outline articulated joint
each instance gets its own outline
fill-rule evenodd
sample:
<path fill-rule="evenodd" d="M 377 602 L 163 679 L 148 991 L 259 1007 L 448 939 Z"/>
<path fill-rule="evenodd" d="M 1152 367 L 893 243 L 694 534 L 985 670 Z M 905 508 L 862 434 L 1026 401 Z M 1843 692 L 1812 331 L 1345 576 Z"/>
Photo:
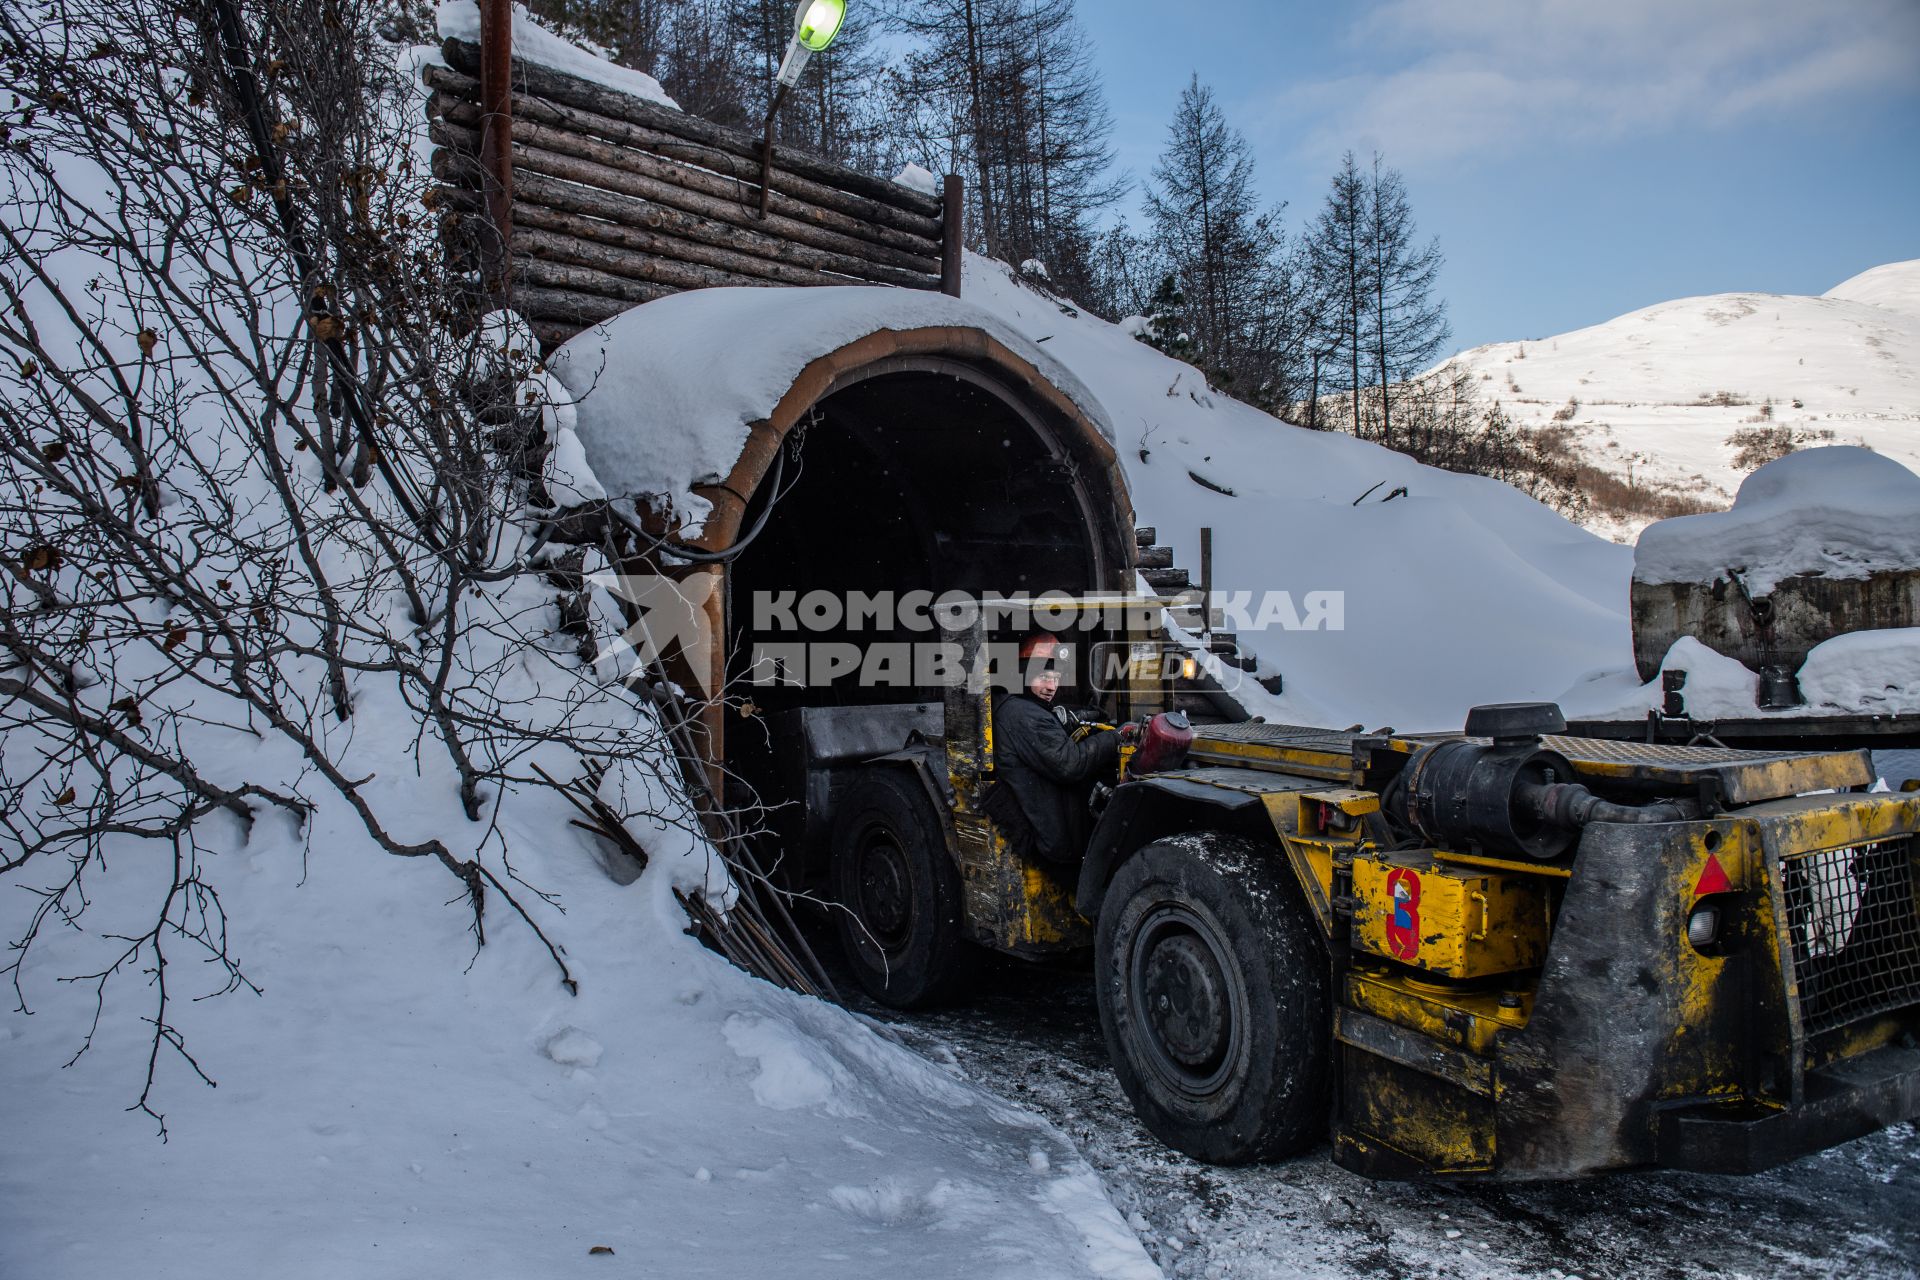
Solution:
<path fill-rule="evenodd" d="M 1562 829 L 1580 829 L 1594 822 L 1640 824 L 1666 823 L 1684 821 L 1700 816 L 1699 803 L 1689 800 L 1665 800 L 1642 805 L 1626 805 L 1604 800 L 1580 783 L 1520 784 L 1517 799 L 1545 825 Z"/>

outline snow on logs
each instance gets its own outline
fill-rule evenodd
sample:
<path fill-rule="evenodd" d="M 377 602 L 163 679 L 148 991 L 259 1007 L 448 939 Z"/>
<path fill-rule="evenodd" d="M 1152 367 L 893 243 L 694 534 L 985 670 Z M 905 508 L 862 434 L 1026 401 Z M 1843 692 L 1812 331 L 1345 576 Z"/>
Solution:
<path fill-rule="evenodd" d="M 931 290 L 941 288 L 944 202 L 935 197 L 786 148 L 776 148 L 768 215 L 758 216 L 761 139 L 552 68 L 516 60 L 512 77 L 514 304 L 548 344 L 636 304 L 674 292 L 702 287 L 876 283 Z M 442 48 L 445 64 L 424 67 L 435 174 L 451 220 L 480 216 L 478 47 L 465 40 L 449 39 Z"/>

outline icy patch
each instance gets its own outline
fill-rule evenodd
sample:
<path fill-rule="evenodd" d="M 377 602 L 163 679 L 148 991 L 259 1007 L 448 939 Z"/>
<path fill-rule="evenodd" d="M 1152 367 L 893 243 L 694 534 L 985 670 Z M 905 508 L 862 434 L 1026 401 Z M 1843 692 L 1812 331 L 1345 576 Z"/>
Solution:
<path fill-rule="evenodd" d="M 549 1037 L 541 1046 L 541 1052 L 556 1064 L 570 1067 L 591 1068 L 597 1065 L 603 1053 L 602 1044 L 577 1028 L 569 1026 Z"/>
<path fill-rule="evenodd" d="M 1649 526 L 1641 535 L 1635 551 L 1634 580 L 1647 583 L 1707 583 L 1737 570 L 1752 596 L 1769 595 L 1782 579 L 1804 573 L 1859 580 L 1877 572 L 1920 567 L 1920 476 L 1898 463 L 1862 447 L 1837 446 L 1804 450 L 1761 466 L 1741 485 L 1731 510 L 1671 519 Z"/>
<path fill-rule="evenodd" d="M 1867 714 L 1920 714 L 1920 628 L 1859 631 L 1838 636 L 1817 645 L 1809 653 L 1798 674 L 1800 690 L 1807 703 L 1820 708 Z"/>
<path fill-rule="evenodd" d="M 622 92 L 677 110 L 679 105 L 664 91 L 656 79 L 641 72 L 616 65 L 540 27 L 520 3 L 513 4 L 512 44 L 514 57 L 571 74 L 607 88 Z M 445 0 L 438 9 L 437 20 L 439 36 L 478 42 L 481 24 L 476 0 Z"/>
<path fill-rule="evenodd" d="M 894 183 L 929 196 L 935 196 L 940 194 L 941 181 L 929 170 L 915 163 L 907 163 L 890 180 Z"/>

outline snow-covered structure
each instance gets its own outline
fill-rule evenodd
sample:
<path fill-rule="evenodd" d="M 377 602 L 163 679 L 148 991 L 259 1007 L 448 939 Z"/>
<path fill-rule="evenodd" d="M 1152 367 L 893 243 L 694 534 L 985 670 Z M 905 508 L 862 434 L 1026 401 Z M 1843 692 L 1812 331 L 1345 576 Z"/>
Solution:
<path fill-rule="evenodd" d="M 521 314 L 548 350 L 594 322 L 686 289 L 875 283 L 956 294 L 961 281 L 960 188 L 910 164 L 888 181 L 791 147 L 764 147 L 761 135 L 682 112 L 651 76 L 613 64 L 544 30 L 516 4 L 510 26 L 489 38 L 474 0 L 447 0 L 438 11 L 439 49 L 422 61 L 433 172 L 440 183 L 442 231 L 450 247 Z"/>
<path fill-rule="evenodd" d="M 1796 670 L 1815 647 L 1845 633 L 1912 627 L 1920 623 L 1920 475 L 1867 449 L 1831 446 L 1795 453 L 1760 467 L 1742 485 L 1731 510 L 1661 521 L 1643 532 L 1636 546 L 1632 601 L 1636 664 L 1642 678 L 1650 680 L 1677 639 L 1687 635 L 1756 672 L 1765 667 Z"/>

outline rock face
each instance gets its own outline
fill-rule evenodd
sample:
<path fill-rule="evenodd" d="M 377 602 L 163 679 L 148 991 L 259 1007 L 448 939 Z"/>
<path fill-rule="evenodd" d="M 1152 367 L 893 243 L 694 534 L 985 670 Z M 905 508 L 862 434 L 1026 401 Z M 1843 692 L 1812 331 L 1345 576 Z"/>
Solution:
<path fill-rule="evenodd" d="M 1879 571 L 1856 579 L 1837 579 L 1811 573 L 1782 578 L 1769 593 L 1749 599 L 1726 574 L 1704 583 L 1633 583 L 1631 611 L 1637 669 L 1643 681 L 1654 679 L 1671 644 L 1685 635 L 1757 672 L 1770 665 L 1796 671 L 1814 647 L 1837 636 L 1859 631 L 1920 627 L 1920 569 Z"/>
<path fill-rule="evenodd" d="M 1757 671 L 1768 665 L 1796 671 L 1816 645 L 1845 633 L 1920 627 L 1920 477 L 1899 464 L 1860 448 L 1829 448 L 1791 454 L 1752 473 L 1729 511 L 1663 521 L 1646 529 L 1637 545 L 1631 602 L 1636 664 L 1642 679 L 1652 680 L 1670 646 L 1687 635 Z"/>

